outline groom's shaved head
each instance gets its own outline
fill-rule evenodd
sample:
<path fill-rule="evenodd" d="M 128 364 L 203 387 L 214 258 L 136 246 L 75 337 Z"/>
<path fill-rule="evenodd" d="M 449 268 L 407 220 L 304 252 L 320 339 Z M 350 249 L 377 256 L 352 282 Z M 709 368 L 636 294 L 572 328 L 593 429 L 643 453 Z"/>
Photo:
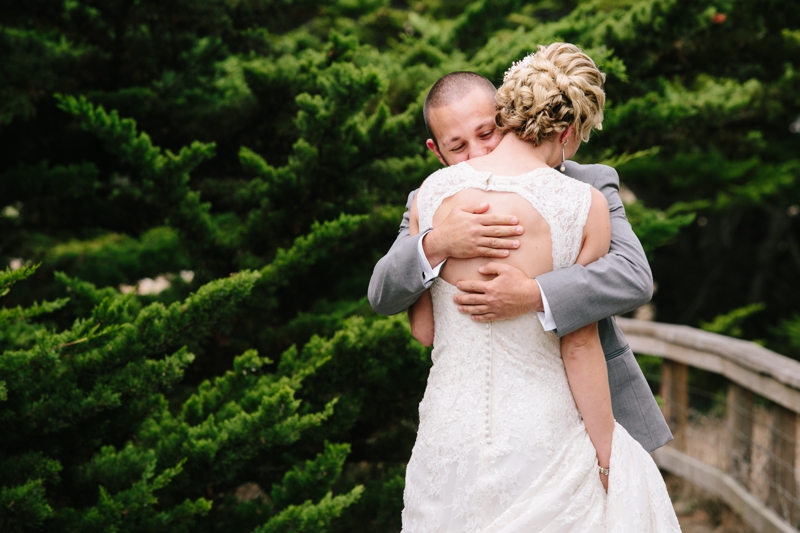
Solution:
<path fill-rule="evenodd" d="M 476 89 L 484 92 L 489 100 L 494 101 L 496 89 L 492 82 L 483 76 L 474 72 L 458 71 L 446 75 L 439 79 L 431 88 L 426 98 L 423 109 L 424 120 L 429 133 L 438 145 L 438 141 L 431 124 L 430 115 L 431 110 L 451 105 L 460 100 Z"/>

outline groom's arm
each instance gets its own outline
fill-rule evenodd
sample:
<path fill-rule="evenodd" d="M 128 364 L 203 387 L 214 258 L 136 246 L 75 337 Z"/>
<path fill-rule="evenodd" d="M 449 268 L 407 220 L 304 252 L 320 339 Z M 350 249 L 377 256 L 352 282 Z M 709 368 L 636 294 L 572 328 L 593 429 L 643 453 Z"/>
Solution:
<path fill-rule="evenodd" d="M 374 268 L 368 290 L 368 299 L 373 309 L 378 313 L 385 315 L 395 314 L 403 311 L 412 305 L 425 290 L 423 275 L 418 252 L 419 241 L 425 234 L 409 235 L 409 213 L 416 191 L 412 191 L 409 195 L 404 215 L 400 225 L 398 235 L 390 249 L 385 256 L 380 259 Z"/>
<path fill-rule="evenodd" d="M 648 302 L 652 296 L 653 285 L 652 274 L 643 249 L 628 220 L 619 194 L 619 177 L 613 168 L 603 165 L 587 165 L 570 167 L 568 174 L 575 177 L 577 172 L 592 172 L 594 180 L 583 179 L 602 191 L 609 203 L 612 236 L 609 254 L 586 266 L 577 265 L 540 275 L 536 279 L 547 299 L 550 312 L 556 326 L 556 333 L 560 337 L 603 318 L 632 311 Z"/>
<path fill-rule="evenodd" d="M 520 242 L 514 238 L 523 233 L 523 228 L 519 226 L 517 216 L 502 214 L 485 214 L 489 207 L 489 203 L 456 206 L 435 229 L 423 229 L 419 234 L 409 236 L 409 212 L 417 191 L 413 191 L 409 196 L 397 237 L 389 251 L 375 266 L 368 290 L 368 299 L 375 312 L 387 315 L 402 312 L 413 304 L 438 275 L 441 266 L 448 257 L 461 258 L 485 257 L 494 258 L 507 257 L 510 249 L 518 248 Z"/>

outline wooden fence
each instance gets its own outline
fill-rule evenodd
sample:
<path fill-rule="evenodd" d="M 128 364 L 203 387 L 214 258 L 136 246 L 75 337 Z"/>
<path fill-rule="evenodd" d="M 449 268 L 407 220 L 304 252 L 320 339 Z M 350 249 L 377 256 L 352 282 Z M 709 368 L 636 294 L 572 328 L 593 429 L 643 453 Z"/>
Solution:
<path fill-rule="evenodd" d="M 753 343 L 706 332 L 688 327 L 630 319 L 618 318 L 617 323 L 625 334 L 634 353 L 662 357 L 660 384 L 663 411 L 676 439 L 652 454 L 659 467 L 689 481 L 723 500 L 757 532 L 795 532 L 800 518 L 800 501 L 798 497 L 798 473 L 795 467 L 798 454 L 798 414 L 800 410 L 800 363 Z M 692 391 L 690 367 L 718 374 L 726 389 L 716 391 L 717 401 L 723 405 L 713 416 L 692 408 L 692 397 L 701 391 Z"/>

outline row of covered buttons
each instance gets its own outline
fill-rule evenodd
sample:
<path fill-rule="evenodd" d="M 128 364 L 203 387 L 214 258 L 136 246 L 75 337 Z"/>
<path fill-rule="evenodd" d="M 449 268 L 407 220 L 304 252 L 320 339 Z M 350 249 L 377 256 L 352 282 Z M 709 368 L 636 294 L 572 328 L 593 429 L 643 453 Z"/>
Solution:
<path fill-rule="evenodd" d="M 486 365 L 486 405 L 485 428 L 486 444 L 491 445 L 491 434 L 490 430 L 491 424 L 490 420 L 491 416 L 491 375 L 492 357 L 491 334 L 491 324 L 487 322 L 486 327 L 487 346 Z"/>

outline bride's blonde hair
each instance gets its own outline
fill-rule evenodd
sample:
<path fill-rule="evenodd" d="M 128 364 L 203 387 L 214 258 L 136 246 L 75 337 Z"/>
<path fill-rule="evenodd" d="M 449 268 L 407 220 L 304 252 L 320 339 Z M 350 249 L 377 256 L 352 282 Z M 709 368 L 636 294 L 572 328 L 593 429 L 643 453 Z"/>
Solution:
<path fill-rule="evenodd" d="M 496 123 L 501 132 L 512 132 L 520 138 L 538 146 L 553 135 L 563 132 L 571 125 L 575 127 L 578 138 L 587 142 L 592 128 L 602 129 L 605 94 L 603 90 L 605 76 L 591 59 L 577 46 L 567 43 L 554 43 L 547 46 L 539 46 L 537 52 L 514 64 L 506 74 L 503 85 L 498 89 L 496 97 Z"/>

